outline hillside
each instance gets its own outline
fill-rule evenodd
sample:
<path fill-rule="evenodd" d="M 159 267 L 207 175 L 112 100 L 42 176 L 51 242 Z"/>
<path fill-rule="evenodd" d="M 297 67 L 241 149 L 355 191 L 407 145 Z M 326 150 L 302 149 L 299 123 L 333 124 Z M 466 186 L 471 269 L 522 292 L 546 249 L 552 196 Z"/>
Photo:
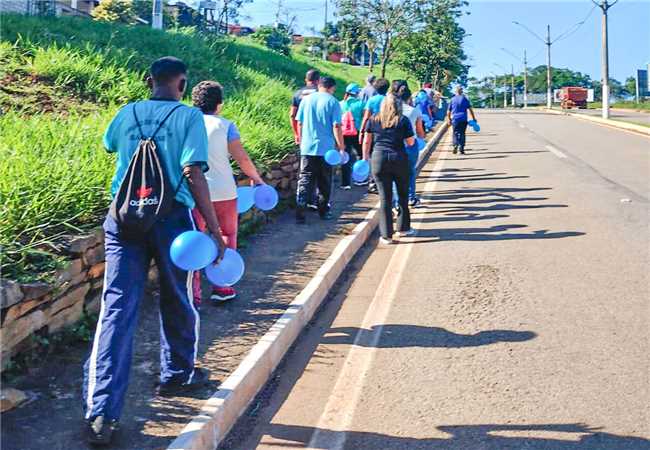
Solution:
<path fill-rule="evenodd" d="M 113 158 L 101 149 L 101 134 L 115 111 L 125 102 L 146 97 L 147 91 L 142 81 L 150 61 L 165 55 L 175 55 L 188 63 L 190 86 L 203 79 L 219 80 L 227 89 L 223 115 L 239 124 L 244 145 L 258 165 L 263 166 L 281 158 L 294 149 L 287 113 L 292 92 L 301 85 L 306 71 L 314 66 L 337 79 L 339 95 L 349 81 L 362 82 L 368 69 L 314 60 L 302 55 L 287 57 L 269 51 L 247 40 L 218 39 L 199 35 L 191 31 L 158 31 L 147 28 L 116 25 L 75 18 L 45 18 L 4 15 L 0 51 L 0 153 L 4 156 L 0 161 L 0 244 L 3 248 L 2 268 L 3 276 L 24 279 L 45 277 L 57 264 L 57 238 L 61 235 L 96 225 L 105 211 L 108 202 L 107 189 L 113 170 Z"/>

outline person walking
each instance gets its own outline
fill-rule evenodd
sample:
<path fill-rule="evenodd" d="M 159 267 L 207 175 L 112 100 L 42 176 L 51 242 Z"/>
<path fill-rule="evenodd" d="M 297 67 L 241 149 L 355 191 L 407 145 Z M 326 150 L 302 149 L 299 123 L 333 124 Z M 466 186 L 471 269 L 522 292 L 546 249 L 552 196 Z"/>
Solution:
<path fill-rule="evenodd" d="M 413 130 L 409 119 L 403 115 L 402 100 L 390 92 L 385 98 L 381 105 L 380 112 L 369 120 L 366 125 L 363 146 L 363 156 L 366 161 L 372 158 L 371 165 L 372 172 L 376 180 L 380 199 L 380 215 L 379 224 L 381 237 L 380 242 L 384 244 L 392 244 L 394 231 L 392 213 L 392 185 L 396 182 L 398 195 L 399 211 L 397 218 L 398 236 L 409 236 L 415 233 L 410 226 L 410 215 L 408 201 L 409 170 L 408 157 L 405 150 L 405 144 L 412 147 L 415 142 Z M 373 149 L 371 158 L 370 154 L 371 145 Z"/>
<path fill-rule="evenodd" d="M 208 185 L 204 176 L 208 159 L 208 141 L 201 110 L 180 103 L 187 84 L 187 67 L 180 59 L 165 56 L 152 63 L 147 81 L 152 91 L 151 99 L 128 104 L 118 111 L 105 132 L 103 142 L 108 152 L 117 153 L 116 168 L 110 190 L 114 198 L 103 226 L 105 238 L 105 270 L 100 312 L 90 355 L 84 366 L 83 395 L 86 425 L 85 432 L 88 443 L 104 445 L 110 443 L 122 411 L 128 384 L 138 307 L 144 295 L 151 258 L 155 259 L 160 281 L 160 381 L 157 392 L 161 395 L 174 395 L 208 383 L 208 373 L 195 366 L 199 336 L 199 317 L 192 300 L 193 271 L 182 270 L 172 263 L 169 252 L 172 241 L 183 232 L 195 229 L 191 211 L 196 206 L 205 219 L 208 229 L 219 249 L 216 263 L 222 259 L 225 246 L 218 220 L 210 202 Z M 156 171 L 157 176 L 148 176 L 146 166 Z M 150 220 L 145 224 L 139 220 L 145 213 Z M 175 189 L 173 197 L 169 197 L 167 187 Z M 149 185 L 139 184 L 147 180 Z"/>
<path fill-rule="evenodd" d="M 217 81 L 202 81 L 196 85 L 192 91 L 192 104 L 203 112 L 203 119 L 208 137 L 208 160 L 209 170 L 205 175 L 208 184 L 212 206 L 219 221 L 220 229 L 227 247 L 236 250 L 237 246 L 238 217 L 237 204 L 237 188 L 230 162 L 230 156 L 234 159 L 244 174 L 248 176 L 254 185 L 265 184 L 252 161 L 242 145 L 239 131 L 236 125 L 220 115 L 223 107 L 224 99 L 223 87 Z M 211 300 L 218 302 L 234 299 L 237 294 L 234 288 L 230 286 L 212 286 Z M 201 281 L 200 272 L 196 271 L 194 275 L 194 282 L 193 289 L 195 306 L 201 304 Z M 198 209 L 194 209 L 193 214 L 198 226 L 201 231 L 206 230 L 206 222 Z"/>
<path fill-rule="evenodd" d="M 411 105 L 411 100 L 412 94 L 406 81 L 402 80 L 397 80 L 393 82 L 392 89 L 393 94 L 402 100 L 403 115 L 408 118 L 416 137 L 423 139 L 425 138 L 425 133 L 421 111 L 417 108 Z M 419 156 L 419 150 L 416 142 L 414 145 L 405 147 L 408 158 L 409 166 L 409 187 L 408 194 L 410 207 L 415 207 L 421 202 L 416 194 L 416 169 Z"/>
<path fill-rule="evenodd" d="M 376 80 L 376 76 L 372 74 L 369 74 L 366 79 L 366 84 L 362 90 L 359 97 L 361 101 L 365 104 L 367 103 L 369 99 L 377 94 L 377 91 L 374 85 Z"/>
<path fill-rule="evenodd" d="M 449 103 L 448 118 L 449 123 L 453 128 L 453 155 L 460 151 L 460 154 L 465 154 L 466 135 L 466 131 L 468 123 L 468 110 L 472 116 L 472 120 L 477 120 L 470 102 L 468 98 L 464 95 L 462 86 L 457 86 L 456 93 Z"/>
<path fill-rule="evenodd" d="M 362 120 L 361 131 L 358 139 L 361 144 L 364 140 L 364 135 L 367 123 L 370 121 L 370 118 L 379 113 L 382 103 L 389 89 L 390 85 L 387 79 L 381 78 L 375 81 L 376 94 L 368 100 L 364 107 L 364 115 Z M 368 181 L 368 192 L 374 194 L 378 193 L 376 184 L 371 172 Z M 372 154 L 372 146 L 370 151 Z"/>
<path fill-rule="evenodd" d="M 344 99 L 340 102 L 342 115 L 342 130 L 345 146 L 345 150 L 349 156 L 348 162 L 341 167 L 341 188 L 345 190 L 351 189 L 352 176 L 352 167 L 357 158 L 361 157 L 362 150 L 359 140 L 359 129 L 360 131 L 363 116 L 364 104 L 358 97 L 361 90 L 359 86 L 355 83 L 351 83 L 346 88 Z"/>
<path fill-rule="evenodd" d="M 298 138 L 301 154 L 301 164 L 297 192 L 296 223 L 301 224 L 305 223 L 305 211 L 308 200 L 317 186 L 319 191 L 318 198 L 318 212 L 321 219 L 327 220 L 332 218 L 329 202 L 331 193 L 332 175 L 332 167 L 325 161 L 324 156 L 327 151 L 337 149 L 343 154 L 345 148 L 341 125 L 342 116 L 340 104 L 333 95 L 336 87 L 335 79 L 328 77 L 322 77 L 319 82 L 318 91 L 303 99 L 300 104 L 296 117 L 299 133 Z"/>
<path fill-rule="evenodd" d="M 296 145 L 299 145 L 299 126 L 296 117 L 301 101 L 309 95 L 318 91 L 318 85 L 320 77 L 320 72 L 315 69 L 311 69 L 306 72 L 305 79 L 305 86 L 297 90 L 293 95 L 289 113 L 290 117 L 290 121 L 293 132 Z"/>

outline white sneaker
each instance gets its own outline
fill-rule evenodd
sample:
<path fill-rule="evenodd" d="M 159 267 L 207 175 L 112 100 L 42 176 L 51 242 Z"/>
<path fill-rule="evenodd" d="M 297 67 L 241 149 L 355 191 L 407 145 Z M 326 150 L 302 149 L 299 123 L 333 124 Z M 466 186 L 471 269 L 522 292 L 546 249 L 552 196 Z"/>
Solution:
<path fill-rule="evenodd" d="M 379 241 L 381 245 L 391 245 L 395 243 L 396 242 L 392 239 L 388 239 L 381 237 L 380 237 Z"/>
<path fill-rule="evenodd" d="M 408 231 L 398 232 L 397 233 L 398 236 L 401 237 L 405 237 L 414 236 L 416 233 L 417 232 L 413 229 L 409 229 Z"/>
<path fill-rule="evenodd" d="M 351 186 L 347 185 L 348 186 L 340 186 L 340 189 L 345 190 L 351 190 Z"/>

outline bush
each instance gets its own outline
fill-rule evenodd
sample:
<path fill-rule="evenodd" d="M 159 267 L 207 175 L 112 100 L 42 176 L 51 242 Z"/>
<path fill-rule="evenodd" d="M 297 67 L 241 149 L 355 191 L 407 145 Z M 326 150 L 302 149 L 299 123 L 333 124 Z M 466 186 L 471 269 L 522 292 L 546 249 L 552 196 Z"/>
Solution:
<path fill-rule="evenodd" d="M 284 55 L 289 55 L 290 51 L 291 38 L 286 30 L 281 27 L 261 26 L 256 32 L 251 35 L 252 39 L 257 42 L 264 45 L 270 49 Z"/>
<path fill-rule="evenodd" d="M 136 15 L 134 9 L 132 0 L 102 0 L 96 8 L 94 8 L 91 14 L 97 21 L 116 22 L 122 22 L 130 24 L 135 22 Z"/>

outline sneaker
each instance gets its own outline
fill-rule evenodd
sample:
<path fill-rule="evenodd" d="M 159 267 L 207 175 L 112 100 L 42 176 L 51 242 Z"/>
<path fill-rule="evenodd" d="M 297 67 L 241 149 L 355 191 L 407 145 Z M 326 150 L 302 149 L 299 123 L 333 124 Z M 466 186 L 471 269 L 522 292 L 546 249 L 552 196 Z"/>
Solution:
<path fill-rule="evenodd" d="M 309 209 L 314 211 L 318 211 L 318 205 L 312 203 L 308 203 L 306 206 L 308 210 Z"/>
<path fill-rule="evenodd" d="M 192 392 L 192 391 L 205 386 L 209 384 L 209 372 L 205 369 L 195 368 L 193 372 L 191 380 L 183 383 L 176 381 L 171 381 L 159 384 L 157 388 L 157 394 L 164 397 L 177 395 Z"/>
<path fill-rule="evenodd" d="M 345 190 L 351 190 L 351 186 L 347 185 L 343 186 L 340 186 L 340 189 Z"/>
<path fill-rule="evenodd" d="M 222 302 L 227 301 L 233 299 L 237 296 L 236 292 L 233 287 L 228 286 L 222 287 L 214 286 L 213 290 L 210 298 L 215 302 Z"/>
<path fill-rule="evenodd" d="M 395 218 L 399 216 L 401 210 L 399 206 L 394 206 L 392 209 L 393 218 Z"/>
<path fill-rule="evenodd" d="M 410 230 L 397 232 L 398 237 L 405 237 L 414 236 L 416 232 L 414 229 L 408 229 Z"/>
<path fill-rule="evenodd" d="M 368 193 L 373 194 L 378 194 L 378 192 L 377 187 L 373 185 L 374 186 L 369 186 L 368 191 Z"/>
<path fill-rule="evenodd" d="M 382 245 L 391 245 L 395 243 L 395 242 L 392 238 L 388 238 L 380 237 L 379 242 Z"/>
<path fill-rule="evenodd" d="M 110 444 L 113 434 L 118 428 L 118 422 L 114 420 L 109 420 L 102 416 L 98 416 L 94 418 L 86 421 L 86 430 L 85 428 L 87 442 L 92 445 L 105 446 Z"/>
<path fill-rule="evenodd" d="M 461 147 L 460 150 L 460 154 L 465 155 L 465 151 L 463 147 Z"/>
<path fill-rule="evenodd" d="M 356 186 L 368 186 L 369 182 L 370 181 L 366 180 L 361 182 L 354 181 L 353 184 Z"/>
<path fill-rule="evenodd" d="M 409 200 L 409 206 L 412 207 L 416 207 L 420 204 L 420 200 L 418 197 L 414 197 Z"/>
<path fill-rule="evenodd" d="M 453 147 L 453 151 L 452 152 L 453 154 L 457 154 L 458 148 L 455 144 Z"/>
<path fill-rule="evenodd" d="M 330 220 L 334 217 L 330 210 L 320 215 L 321 220 Z"/>

